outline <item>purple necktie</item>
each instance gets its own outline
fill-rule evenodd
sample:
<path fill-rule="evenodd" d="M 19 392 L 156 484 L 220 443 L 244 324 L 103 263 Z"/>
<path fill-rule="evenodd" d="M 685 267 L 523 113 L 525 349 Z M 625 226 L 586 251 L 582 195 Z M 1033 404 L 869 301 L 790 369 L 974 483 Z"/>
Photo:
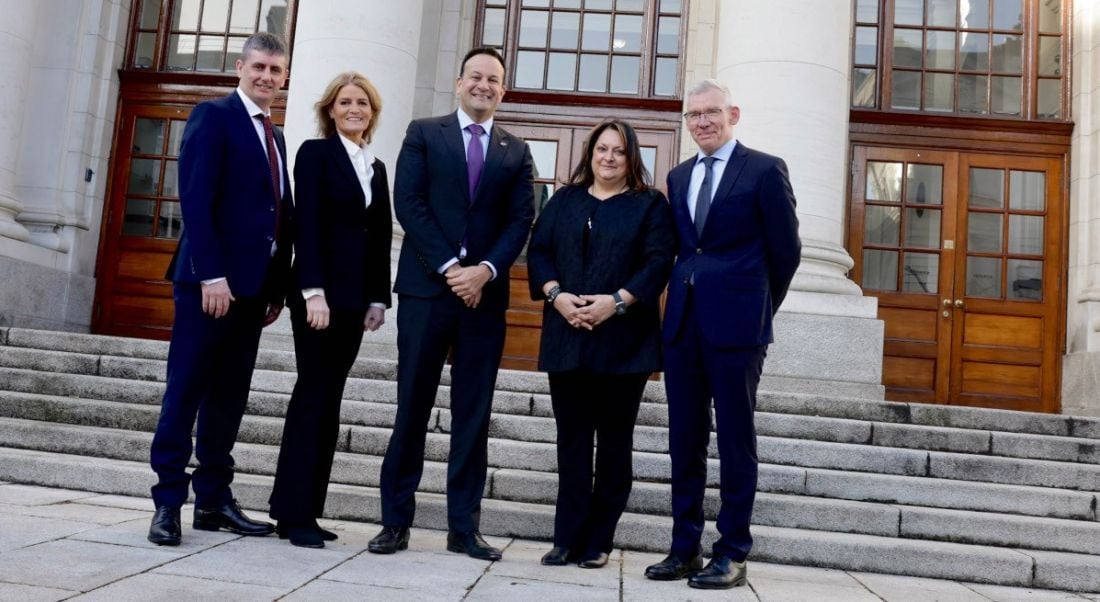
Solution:
<path fill-rule="evenodd" d="M 475 194 L 484 166 L 484 151 L 480 136 L 484 133 L 484 129 L 478 124 L 469 124 L 466 129 L 471 133 L 471 138 L 467 148 L 467 161 L 469 192 L 469 204 L 474 203 Z"/>

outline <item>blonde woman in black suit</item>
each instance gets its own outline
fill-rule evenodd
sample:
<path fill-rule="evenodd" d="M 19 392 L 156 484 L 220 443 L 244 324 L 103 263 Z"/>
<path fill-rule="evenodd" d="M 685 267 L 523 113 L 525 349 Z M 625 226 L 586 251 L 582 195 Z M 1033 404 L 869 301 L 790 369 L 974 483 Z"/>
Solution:
<path fill-rule="evenodd" d="M 370 153 L 369 145 L 381 111 L 381 97 L 368 79 L 353 71 L 336 76 L 315 106 L 321 138 L 305 141 L 298 151 L 294 168 L 296 197 L 295 256 L 288 298 L 299 374 L 287 412 L 271 505 L 270 516 L 278 521 L 278 533 L 297 546 L 319 548 L 337 536 L 319 527 L 315 519 L 322 516 L 338 433 L 340 404 L 347 376 L 357 356 L 364 332 L 377 330 L 383 323 L 385 310 L 391 305 L 390 256 L 392 225 L 388 180 L 384 164 Z"/>

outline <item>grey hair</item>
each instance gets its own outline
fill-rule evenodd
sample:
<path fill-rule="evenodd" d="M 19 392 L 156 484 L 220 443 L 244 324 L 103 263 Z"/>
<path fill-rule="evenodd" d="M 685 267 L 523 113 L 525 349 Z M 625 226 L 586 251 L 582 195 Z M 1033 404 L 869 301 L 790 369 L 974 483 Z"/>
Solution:
<path fill-rule="evenodd" d="M 244 61 L 251 51 L 259 51 L 270 54 L 282 56 L 287 56 L 287 48 L 286 44 L 281 37 L 273 33 L 260 31 L 255 33 L 248 37 L 241 51 L 240 60 Z"/>
<path fill-rule="evenodd" d="M 734 106 L 731 91 L 726 85 L 715 79 L 709 78 L 697 82 L 690 87 L 687 94 L 688 97 L 693 96 L 715 90 L 722 92 L 725 99 L 725 107 L 729 108 Z"/>

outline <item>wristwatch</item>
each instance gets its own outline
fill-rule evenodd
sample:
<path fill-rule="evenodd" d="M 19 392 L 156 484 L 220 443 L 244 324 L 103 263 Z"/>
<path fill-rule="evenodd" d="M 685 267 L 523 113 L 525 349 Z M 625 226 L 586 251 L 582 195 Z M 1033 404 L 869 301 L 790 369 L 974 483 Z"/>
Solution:
<path fill-rule="evenodd" d="M 551 305 L 555 302 L 556 298 L 561 294 L 562 290 L 560 286 L 556 285 L 557 286 L 552 287 L 546 295 L 546 302 Z"/>
<path fill-rule="evenodd" d="M 612 293 L 612 297 L 615 303 L 615 313 L 618 315 L 624 315 L 627 309 L 627 305 L 618 292 Z"/>

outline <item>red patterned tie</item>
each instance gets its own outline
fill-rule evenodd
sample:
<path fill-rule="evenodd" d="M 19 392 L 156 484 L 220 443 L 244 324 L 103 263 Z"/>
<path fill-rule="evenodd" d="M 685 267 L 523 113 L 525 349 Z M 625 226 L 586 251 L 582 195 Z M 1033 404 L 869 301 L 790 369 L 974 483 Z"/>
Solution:
<path fill-rule="evenodd" d="M 278 153 L 273 131 L 273 126 L 270 118 L 266 115 L 261 114 L 257 116 L 262 121 L 266 142 L 266 146 L 271 180 L 272 182 L 275 200 L 275 217 L 276 221 L 275 230 L 275 239 L 279 242 L 281 219 L 281 174 L 280 174 Z"/>

